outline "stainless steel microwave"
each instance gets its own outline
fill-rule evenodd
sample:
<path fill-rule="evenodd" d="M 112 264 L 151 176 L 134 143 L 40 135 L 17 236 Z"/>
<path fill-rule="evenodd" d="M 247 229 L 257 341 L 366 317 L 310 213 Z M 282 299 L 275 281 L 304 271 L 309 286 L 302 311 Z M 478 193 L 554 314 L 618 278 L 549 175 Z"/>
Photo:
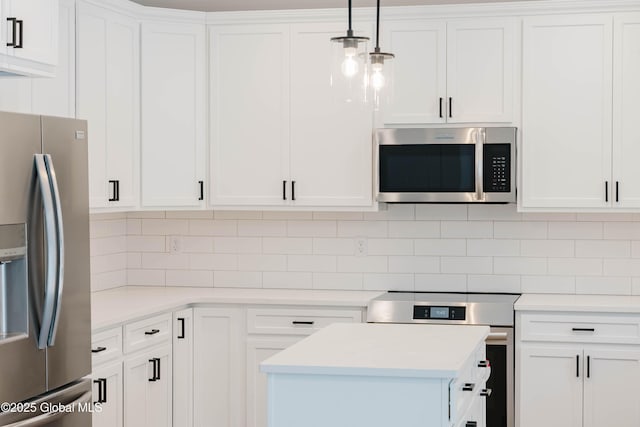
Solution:
<path fill-rule="evenodd" d="M 374 132 L 374 140 L 377 168 L 377 201 L 391 203 L 516 203 L 516 139 L 517 129 L 512 127 L 487 127 L 483 128 L 450 128 L 428 129 L 424 128 L 378 129 Z"/>

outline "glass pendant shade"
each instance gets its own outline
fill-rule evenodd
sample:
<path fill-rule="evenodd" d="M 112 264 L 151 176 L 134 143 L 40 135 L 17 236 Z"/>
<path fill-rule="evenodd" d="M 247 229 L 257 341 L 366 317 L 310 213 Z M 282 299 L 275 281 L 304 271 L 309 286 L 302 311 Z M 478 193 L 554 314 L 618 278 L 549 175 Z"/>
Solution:
<path fill-rule="evenodd" d="M 380 19 L 380 0 L 377 0 L 376 17 L 376 45 L 374 51 L 369 54 L 369 69 L 367 73 L 368 77 L 367 85 L 371 91 L 374 104 L 374 109 L 377 110 L 380 108 L 383 90 L 388 85 L 386 76 L 385 75 L 385 61 L 395 58 L 394 54 L 382 52 L 379 45 Z M 388 93 L 388 90 L 383 91 Z"/>
<path fill-rule="evenodd" d="M 332 90 L 338 99 L 348 102 L 362 102 L 365 100 L 367 81 L 366 83 L 367 61 L 368 57 L 367 48 L 367 38 L 359 37 L 336 37 L 331 39 L 331 74 L 330 79 Z"/>

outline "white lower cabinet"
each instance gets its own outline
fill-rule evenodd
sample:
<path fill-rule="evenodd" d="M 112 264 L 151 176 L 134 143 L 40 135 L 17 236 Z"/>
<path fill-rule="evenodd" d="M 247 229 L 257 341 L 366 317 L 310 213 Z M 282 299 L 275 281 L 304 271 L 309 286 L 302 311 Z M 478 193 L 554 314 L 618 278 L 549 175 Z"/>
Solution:
<path fill-rule="evenodd" d="M 565 315 L 561 318 L 541 314 L 518 317 L 516 323 L 520 329 L 519 340 L 516 344 L 516 413 L 519 427 L 545 426 L 550 427 L 593 427 L 606 426 L 637 427 L 640 423 L 640 395 L 635 387 L 640 381 L 640 348 L 635 337 L 627 337 L 627 344 L 620 342 L 629 317 L 622 320 L 621 315 L 612 315 L 608 318 L 598 317 L 591 321 L 583 316 L 570 317 Z M 544 340 L 536 338 L 546 334 L 548 338 Z M 606 329 L 610 325 L 619 325 L 614 329 Z"/>
<path fill-rule="evenodd" d="M 193 364 L 193 347 L 194 343 L 193 330 L 193 309 L 190 308 L 174 312 L 173 317 L 173 418 L 173 425 L 177 427 L 189 427 L 193 425 L 193 379 L 194 375 Z"/>
<path fill-rule="evenodd" d="M 123 385 L 122 364 L 120 361 L 95 369 L 92 375 L 93 381 L 93 403 L 99 405 L 94 410 L 92 427 L 122 427 L 123 423 Z"/>

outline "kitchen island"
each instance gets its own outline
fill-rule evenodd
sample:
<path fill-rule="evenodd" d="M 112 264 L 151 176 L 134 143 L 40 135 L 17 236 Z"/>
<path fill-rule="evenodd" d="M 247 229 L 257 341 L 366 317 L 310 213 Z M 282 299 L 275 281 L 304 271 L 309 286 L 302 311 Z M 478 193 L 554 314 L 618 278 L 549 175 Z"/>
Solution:
<path fill-rule="evenodd" d="M 481 427 L 485 426 L 484 397 L 488 393 L 483 387 L 491 372 L 485 357 L 485 340 L 489 332 L 488 326 L 448 325 L 363 324 L 333 324 L 266 360 L 261 365 L 261 370 L 268 375 L 268 426 L 273 427 L 354 427 L 413 426 L 438 427 L 471 425 Z"/>

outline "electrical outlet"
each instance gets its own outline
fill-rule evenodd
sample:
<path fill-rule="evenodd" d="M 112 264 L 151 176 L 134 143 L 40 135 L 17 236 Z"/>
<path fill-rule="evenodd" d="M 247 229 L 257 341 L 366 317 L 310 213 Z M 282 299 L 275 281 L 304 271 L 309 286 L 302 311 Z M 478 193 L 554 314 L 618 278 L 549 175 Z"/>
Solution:
<path fill-rule="evenodd" d="M 355 250 L 356 256 L 366 256 L 367 254 L 367 239 L 365 238 L 357 238 L 355 241 Z"/>
<path fill-rule="evenodd" d="M 169 249 L 170 253 L 178 253 L 182 251 L 182 240 L 180 236 L 171 236 L 170 239 L 169 245 Z"/>

